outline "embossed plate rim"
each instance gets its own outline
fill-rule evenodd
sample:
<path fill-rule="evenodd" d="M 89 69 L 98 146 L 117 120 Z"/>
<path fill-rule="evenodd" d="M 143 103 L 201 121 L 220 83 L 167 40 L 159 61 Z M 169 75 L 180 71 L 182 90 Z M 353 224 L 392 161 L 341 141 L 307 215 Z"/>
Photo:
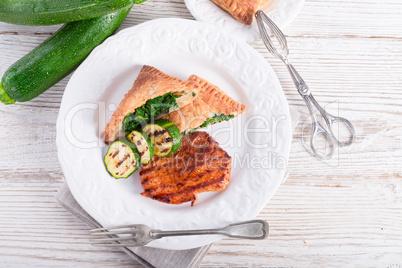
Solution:
<path fill-rule="evenodd" d="M 278 145 L 270 150 L 287 161 L 290 149 L 291 131 L 288 104 L 275 73 L 265 59 L 249 45 L 242 41 L 232 38 L 212 25 L 195 21 L 180 19 L 157 19 L 121 31 L 108 39 L 94 50 L 72 76 L 64 93 L 57 123 L 57 143 L 59 160 L 69 187 L 77 202 L 96 220 L 103 226 L 108 226 L 132 223 L 144 223 L 158 229 L 193 229 L 218 227 L 234 222 L 254 218 L 265 205 L 278 187 L 285 172 L 284 168 L 273 169 L 255 168 L 233 168 L 231 182 L 225 191 L 211 194 L 207 193 L 201 194 L 198 202 L 192 209 L 188 203 L 176 206 L 160 203 L 131 192 L 141 190 L 134 187 L 136 174 L 126 180 L 114 180 L 107 174 L 102 161 L 104 148 L 79 149 L 68 138 L 75 137 L 90 141 L 100 138 L 96 135 L 97 127 L 93 122 L 104 98 L 109 94 L 118 102 L 128 89 L 107 88 L 129 69 L 153 61 L 159 69 L 159 64 L 170 66 L 173 59 L 180 60 L 177 56 L 183 55 L 182 65 L 189 59 L 188 66 L 204 72 L 207 79 L 216 79 L 222 83 L 233 82 L 226 89 L 236 94 L 243 94 L 249 102 L 246 113 L 231 121 L 236 126 L 242 128 L 246 122 L 239 118 L 246 119 L 253 115 L 284 116 L 282 123 L 278 125 Z M 148 246 L 169 249 L 188 249 L 208 244 L 223 238 L 216 236 L 173 237 L 160 239 L 153 242 Z M 268 151 L 252 149 L 249 145 L 225 149 L 229 152 L 247 152 L 252 157 L 262 157 Z M 189 70 L 176 66 L 171 70 L 188 75 Z M 265 135 L 256 133 L 256 140 L 266 139 Z M 81 106 L 86 108 L 76 113 L 74 109 Z M 216 125 L 217 129 L 223 128 L 223 124 Z M 241 91 L 236 91 L 237 86 L 241 87 Z M 196 58 L 199 64 L 192 63 Z"/>

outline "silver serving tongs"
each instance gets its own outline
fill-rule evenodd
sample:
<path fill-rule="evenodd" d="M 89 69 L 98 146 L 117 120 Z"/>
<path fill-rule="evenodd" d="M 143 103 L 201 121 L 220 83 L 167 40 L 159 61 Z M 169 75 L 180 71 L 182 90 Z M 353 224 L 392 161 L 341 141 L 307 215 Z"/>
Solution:
<path fill-rule="evenodd" d="M 259 10 L 255 15 L 262 39 L 270 53 L 284 62 L 288 70 L 299 93 L 304 100 L 308 108 L 312 118 L 312 134 L 310 140 L 310 145 L 313 155 L 319 159 L 328 159 L 332 157 L 334 153 L 334 141 L 340 146 L 348 146 L 352 144 L 355 138 L 355 131 L 353 126 L 350 121 L 342 117 L 333 116 L 326 112 L 317 102 L 311 93 L 309 88 L 302 78 L 291 63 L 288 58 L 289 51 L 286 38 L 282 32 L 278 27 L 263 11 Z M 333 133 L 332 126 L 334 122 L 344 123 L 349 131 L 349 140 L 346 142 L 342 142 L 337 139 Z M 322 154 L 317 151 L 314 145 L 314 140 L 318 134 L 322 134 L 329 143 L 330 147 L 329 150 Z M 316 107 L 326 122 L 329 132 L 327 131 L 317 119 L 314 113 L 313 105 Z M 265 25 L 267 25 L 277 39 L 281 49 L 282 53 L 278 52 L 274 45 L 266 28 Z"/>

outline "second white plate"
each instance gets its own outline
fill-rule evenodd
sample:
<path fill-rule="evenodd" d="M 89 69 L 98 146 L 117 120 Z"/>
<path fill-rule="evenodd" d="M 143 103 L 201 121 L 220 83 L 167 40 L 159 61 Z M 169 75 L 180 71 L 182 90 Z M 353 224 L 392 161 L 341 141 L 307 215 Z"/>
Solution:
<path fill-rule="evenodd" d="M 246 41 L 250 42 L 260 38 L 256 22 L 254 21 L 252 25 L 246 25 L 236 20 L 229 14 L 223 10 L 210 0 L 185 0 L 185 4 L 191 13 L 197 20 L 209 23 L 218 26 L 227 33 Z M 269 0 L 261 9 L 282 29 L 286 27 L 296 16 L 300 12 L 305 0 Z"/>
<path fill-rule="evenodd" d="M 275 73 L 263 57 L 247 44 L 223 33 L 214 26 L 199 22 L 180 19 L 157 19 L 122 31 L 108 39 L 94 50 L 75 72 L 69 82 L 64 94 L 57 123 L 57 143 L 59 160 L 69 187 L 76 200 L 89 214 L 103 226 L 109 226 L 139 223 L 146 224 L 155 229 L 170 230 L 212 228 L 221 227 L 227 224 L 255 218 L 277 189 L 283 177 L 290 148 L 291 132 L 288 105 Z M 142 191 L 138 171 L 128 178 L 116 180 L 106 171 L 103 161 L 107 148 L 99 136 L 110 116 L 132 84 L 144 64 L 151 65 L 170 75 L 186 79 L 192 74 L 196 74 L 219 86 L 233 98 L 246 104 L 246 112 L 237 118 L 206 129 L 232 157 L 231 181 L 227 189 L 221 192 L 202 193 L 194 207 L 187 203 L 179 205 L 171 205 L 158 202 L 140 195 Z M 197 247 L 216 241 L 222 236 L 169 237 L 153 241 L 149 246 L 167 249 L 185 249 Z"/>

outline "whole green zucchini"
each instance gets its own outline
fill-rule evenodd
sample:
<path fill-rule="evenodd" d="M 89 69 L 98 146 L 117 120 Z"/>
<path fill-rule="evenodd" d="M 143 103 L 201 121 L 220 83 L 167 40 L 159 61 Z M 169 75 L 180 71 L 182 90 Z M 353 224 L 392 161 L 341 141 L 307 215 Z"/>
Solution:
<path fill-rule="evenodd" d="M 110 13 L 124 10 L 128 8 L 133 4 L 133 0 L 0 0 L 0 21 L 14 24 L 27 25 L 52 25 L 93 18 L 105 15 Z"/>
<path fill-rule="evenodd" d="M 75 69 L 86 57 L 92 50 L 114 32 L 121 24 L 132 7 L 126 10 L 87 20 L 68 23 L 51 37 L 28 54 L 12 65 L 3 75 L 0 85 L 0 101 L 6 104 L 11 104 L 16 101 L 20 102 L 29 101 L 42 93 L 62 79 Z"/>

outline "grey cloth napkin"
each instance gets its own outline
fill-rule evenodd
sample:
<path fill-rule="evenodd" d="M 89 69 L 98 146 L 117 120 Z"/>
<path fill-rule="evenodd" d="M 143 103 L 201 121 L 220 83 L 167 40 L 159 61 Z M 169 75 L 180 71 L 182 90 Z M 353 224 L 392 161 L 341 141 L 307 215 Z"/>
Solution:
<path fill-rule="evenodd" d="M 129 248 L 123 247 L 121 249 L 139 263 L 146 267 L 165 268 L 189 268 L 198 267 L 199 264 L 211 245 L 207 245 L 202 247 L 186 250 L 165 250 L 146 247 Z M 99 223 L 94 220 L 75 200 L 66 184 L 65 183 L 55 196 L 59 204 L 72 214 L 90 227 L 93 228 L 98 228 L 102 227 Z M 290 107 L 290 112 L 292 124 L 292 130 L 295 128 L 299 121 L 300 113 L 296 110 Z M 282 182 L 282 183 L 288 178 L 288 173 L 286 173 Z"/>
<path fill-rule="evenodd" d="M 167 268 L 188 268 L 197 267 L 208 250 L 211 245 L 207 245 L 202 247 L 186 250 L 165 250 L 146 247 L 128 248 L 122 247 L 123 250 L 139 263 L 146 267 Z M 92 228 L 98 228 L 102 227 L 99 223 L 92 218 L 76 201 L 68 188 L 67 184 L 64 184 L 60 190 L 56 193 L 56 198 L 59 204 L 80 220 Z"/>

